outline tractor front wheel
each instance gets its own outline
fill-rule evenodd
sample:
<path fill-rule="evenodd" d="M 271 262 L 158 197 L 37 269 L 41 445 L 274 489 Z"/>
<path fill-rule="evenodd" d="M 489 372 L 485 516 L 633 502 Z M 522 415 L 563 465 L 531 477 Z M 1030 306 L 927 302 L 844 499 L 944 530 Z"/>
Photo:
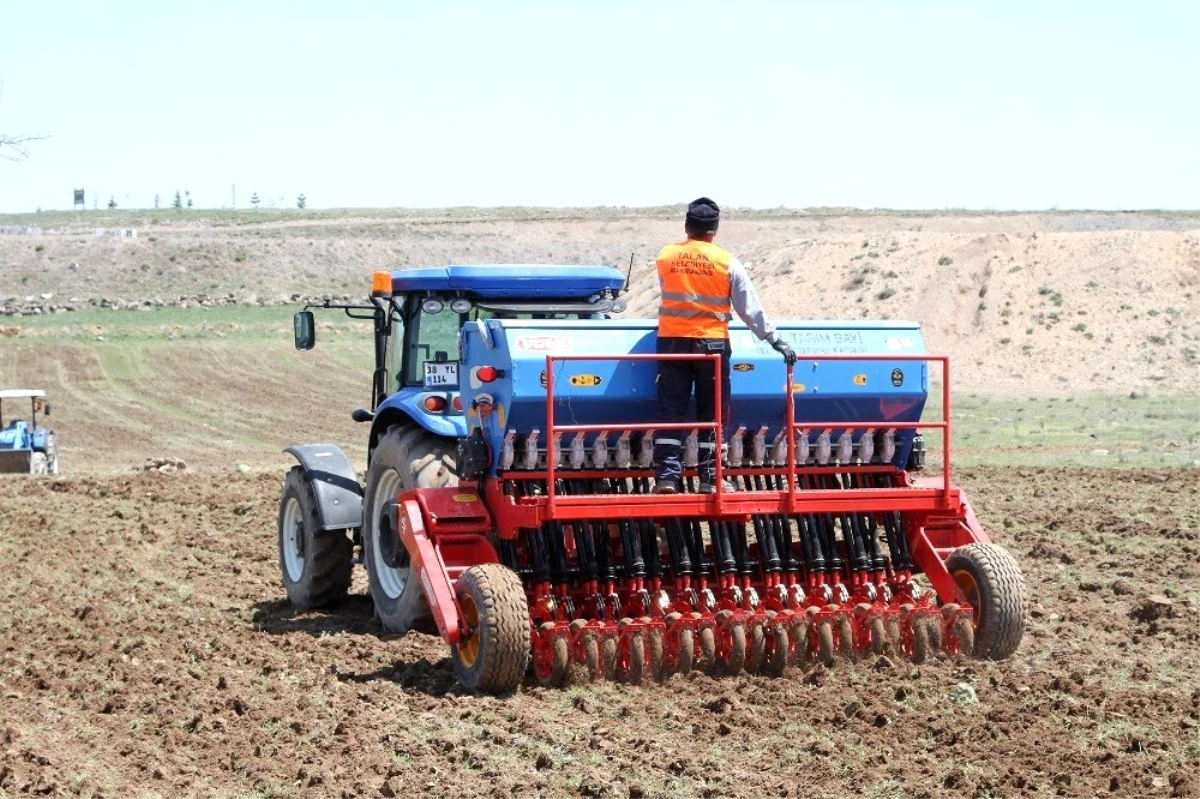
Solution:
<path fill-rule="evenodd" d="M 530 661 L 529 613 L 523 584 L 515 573 L 501 564 L 489 563 L 474 566 L 465 571 L 457 582 L 455 588 L 462 619 L 463 637 L 451 650 L 451 660 L 460 684 L 468 691 L 500 695 L 512 691 L 519 685 Z"/>
<path fill-rule="evenodd" d="M 278 519 L 279 558 L 283 581 L 289 600 L 295 607 L 305 609 L 329 604 L 344 599 L 350 586 L 352 574 L 352 542 L 343 530 L 321 530 L 316 500 L 311 484 L 305 479 L 303 467 L 294 466 L 285 478 Z"/>
<path fill-rule="evenodd" d="M 454 469 L 454 442 L 439 438 L 414 425 L 393 425 L 379 440 L 373 451 L 367 476 L 363 507 L 363 550 L 375 612 L 386 630 L 403 634 L 413 630 L 435 634 L 437 630 L 426 598 L 418 580 L 414 579 L 408 552 L 396 534 L 396 525 L 380 521 L 385 514 L 394 514 L 394 504 L 399 493 L 418 488 L 439 487 L 458 484 Z"/>
<path fill-rule="evenodd" d="M 1020 644 L 1026 624 L 1026 608 L 1024 579 L 1015 560 L 1007 550 L 995 544 L 974 543 L 958 548 L 951 553 L 946 563 L 947 568 L 973 609 L 974 633 L 974 656 L 982 659 L 1001 660 L 1013 654 Z"/>

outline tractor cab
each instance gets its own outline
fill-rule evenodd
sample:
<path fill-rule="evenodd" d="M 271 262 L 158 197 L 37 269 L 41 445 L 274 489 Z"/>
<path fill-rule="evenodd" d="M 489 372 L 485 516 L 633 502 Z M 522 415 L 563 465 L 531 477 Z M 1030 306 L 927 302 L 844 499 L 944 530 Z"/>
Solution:
<path fill-rule="evenodd" d="M 411 421 L 437 436 L 458 439 L 467 433 L 459 391 L 460 332 L 465 325 L 481 325 L 489 319 L 532 320 L 571 320 L 604 319 L 625 309 L 625 301 L 619 297 L 627 277 L 614 267 L 530 264 L 456 265 L 374 273 L 370 305 L 345 306 L 328 303 L 315 307 L 344 309 L 348 315 L 375 319 L 375 368 L 372 384 L 372 411 L 355 410 L 354 419 L 373 422 L 372 444 L 380 431 L 397 422 Z M 310 309 L 296 313 L 296 347 L 310 350 L 315 344 L 315 327 Z"/>
<path fill-rule="evenodd" d="M 45 391 L 38 389 L 0 389 L 0 473 L 41 474 L 58 474 L 60 466 L 53 432 L 47 427 L 38 423 L 38 414 L 50 416 L 51 406 L 47 401 Z M 20 415 L 26 400 L 29 404 L 29 418 Z"/>

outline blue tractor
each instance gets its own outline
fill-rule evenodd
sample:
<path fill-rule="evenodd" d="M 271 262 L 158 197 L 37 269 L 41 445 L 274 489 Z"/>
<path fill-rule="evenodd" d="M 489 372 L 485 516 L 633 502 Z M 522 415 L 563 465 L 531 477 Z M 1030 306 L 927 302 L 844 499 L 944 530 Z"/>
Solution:
<path fill-rule="evenodd" d="M 469 431 L 459 392 L 461 329 L 492 320 L 599 320 L 624 310 L 625 274 L 609 266 L 507 265 L 457 265 L 375 273 L 368 303 L 309 306 L 295 316 L 296 348 L 310 350 L 317 343 L 313 308 L 336 310 L 374 323 L 374 362 L 370 408 L 353 410 L 352 419 L 368 425 L 368 468 L 363 486 L 344 451 L 332 444 L 295 445 L 284 450 L 300 461 L 285 478 L 278 519 L 280 566 L 289 601 L 301 609 L 329 604 L 347 595 L 357 546 L 367 571 L 376 613 L 386 630 L 403 633 L 414 629 L 437 633 L 424 590 L 413 576 L 408 552 L 393 533 L 381 532 L 379 521 L 400 494 L 411 489 L 453 486 L 458 482 L 457 450 Z"/>
<path fill-rule="evenodd" d="M 38 414 L 50 415 L 51 407 L 45 398 L 45 391 L 40 389 L 0 389 L 0 473 L 17 473 L 38 475 L 59 473 L 60 463 L 54 433 L 47 427 L 38 425 Z M 30 414 L 28 419 L 10 415 L 6 417 L 4 404 L 7 399 L 10 411 L 16 402 L 27 399 L 30 403 Z"/>

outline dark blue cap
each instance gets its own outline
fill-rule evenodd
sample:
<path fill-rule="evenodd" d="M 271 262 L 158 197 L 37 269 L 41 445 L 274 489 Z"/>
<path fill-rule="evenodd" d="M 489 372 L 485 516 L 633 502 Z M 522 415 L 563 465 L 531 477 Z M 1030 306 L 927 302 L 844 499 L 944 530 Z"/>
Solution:
<path fill-rule="evenodd" d="M 719 206 L 711 199 L 704 196 L 688 204 L 685 220 L 685 227 L 700 232 L 712 232 L 718 230 L 720 210 Z"/>

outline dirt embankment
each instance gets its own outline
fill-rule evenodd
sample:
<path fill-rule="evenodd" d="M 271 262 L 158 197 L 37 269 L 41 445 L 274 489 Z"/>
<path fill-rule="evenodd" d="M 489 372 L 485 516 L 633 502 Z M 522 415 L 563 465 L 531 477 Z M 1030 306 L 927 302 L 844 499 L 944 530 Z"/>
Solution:
<path fill-rule="evenodd" d="M 462 696 L 439 639 L 415 634 L 401 640 L 381 633 L 358 573 L 353 597 L 329 611 L 296 613 L 284 600 L 275 553 L 276 476 L 186 474 L 0 481 L 0 793 L 16 795 L 543 795 L 595 797 L 812 795 L 949 796 L 977 795 L 1196 796 L 1200 751 L 1200 594 L 1200 488 L 1178 471 L 982 470 L 959 474 L 996 541 L 1012 549 L 1024 569 L 1032 601 L 1031 627 L 1017 655 L 1001 663 L 937 661 L 918 667 L 884 658 L 770 678 L 675 678 L 663 686 L 582 685 L 550 692 L 528 684 L 508 698 Z M 957 704 L 947 698 L 961 682 L 973 687 L 979 703 Z"/>
<path fill-rule="evenodd" d="M 843 319 L 914 319 L 922 323 L 929 348 L 957 357 L 957 386 L 966 391 L 1020 396 L 1102 391 L 1192 392 L 1200 373 L 1200 215 L 1075 213 L 969 215 L 771 212 L 730 209 L 717 240 L 747 262 L 768 310 L 776 318 Z M 185 215 L 125 220 L 141 226 L 137 239 L 98 237 L 63 226 L 38 236 L 0 236 L 0 301 L 62 303 L 103 298 L 119 307 L 132 302 L 177 302 L 179 297 L 232 297 L 255 302 L 292 295 L 362 294 L 373 270 L 453 263 L 605 263 L 625 267 L 634 256 L 630 315 L 653 315 L 658 298 L 652 260 L 660 245 L 680 237 L 678 215 L 661 209 L 462 209 L 443 212 L 389 212 L 360 218 L 351 213 L 310 218 L 266 215 L 217 224 Z"/>

